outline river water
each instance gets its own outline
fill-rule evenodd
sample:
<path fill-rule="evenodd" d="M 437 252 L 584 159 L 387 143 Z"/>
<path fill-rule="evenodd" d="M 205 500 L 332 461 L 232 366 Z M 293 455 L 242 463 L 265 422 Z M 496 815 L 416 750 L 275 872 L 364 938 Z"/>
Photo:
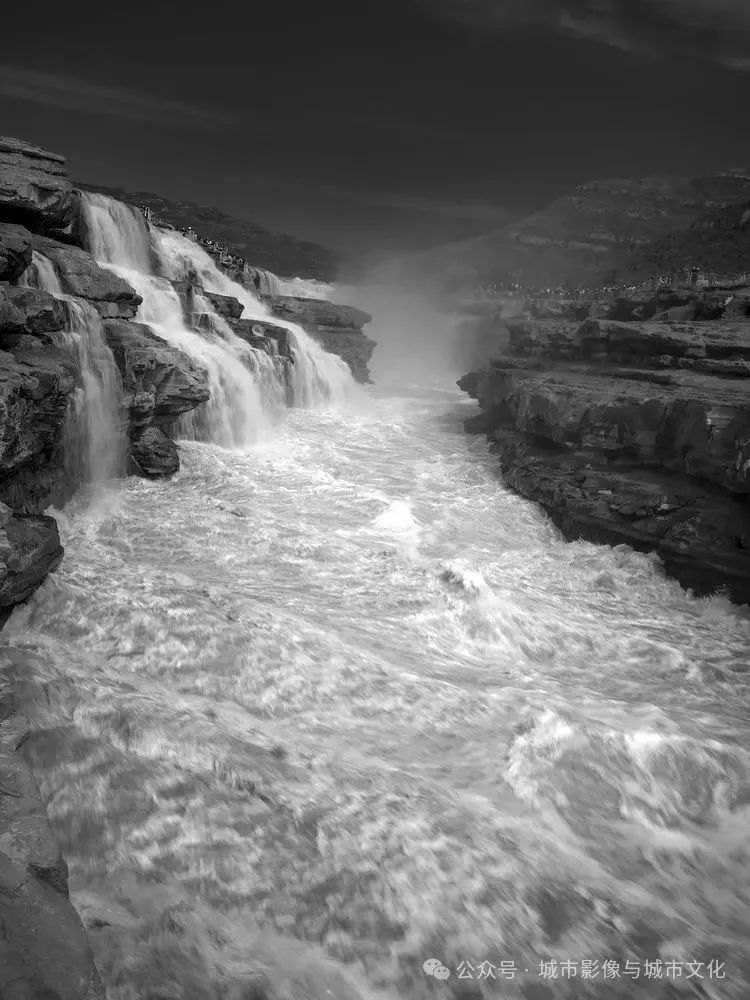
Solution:
<path fill-rule="evenodd" d="M 475 406 L 451 390 L 397 385 L 368 389 L 335 411 L 290 410 L 268 441 L 239 451 L 185 441 L 180 474 L 167 483 L 129 478 L 93 498 L 83 493 L 57 515 L 67 555 L 61 567 L 10 621 L 0 640 L 35 732 L 27 746 L 71 871 L 71 893 L 89 931 L 109 1000 L 321 1000 L 379 996 L 412 998 L 703 997 L 746 1000 L 750 986 L 750 672 L 750 615 L 720 598 L 693 600 L 644 554 L 564 541 L 537 508 L 505 491 L 483 440 L 463 436 L 461 424 Z"/>

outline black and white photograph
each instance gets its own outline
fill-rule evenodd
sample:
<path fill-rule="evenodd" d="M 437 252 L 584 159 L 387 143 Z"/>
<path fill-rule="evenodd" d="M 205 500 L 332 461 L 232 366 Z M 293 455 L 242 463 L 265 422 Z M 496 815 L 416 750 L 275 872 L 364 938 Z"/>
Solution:
<path fill-rule="evenodd" d="M 750 0 L 281 0 L 210 3 L 7 2 L 0 11 L 0 1000 L 750 1000 L 750 129 Z"/>

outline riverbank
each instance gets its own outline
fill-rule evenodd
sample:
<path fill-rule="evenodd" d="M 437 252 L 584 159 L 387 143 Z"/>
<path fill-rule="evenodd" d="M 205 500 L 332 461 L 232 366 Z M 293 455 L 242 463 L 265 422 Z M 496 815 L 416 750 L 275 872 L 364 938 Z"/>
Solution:
<path fill-rule="evenodd" d="M 485 316 L 478 325 L 478 340 L 492 353 L 490 362 L 459 380 L 459 386 L 479 402 L 482 413 L 466 422 L 468 432 L 485 434 L 499 458 L 504 482 L 524 497 L 539 503 L 568 538 L 629 545 L 640 551 L 658 553 L 667 571 L 700 596 L 725 589 L 737 603 L 750 603 L 750 325 L 745 294 L 666 292 L 601 305 L 559 301 L 514 305 L 515 317 Z"/>

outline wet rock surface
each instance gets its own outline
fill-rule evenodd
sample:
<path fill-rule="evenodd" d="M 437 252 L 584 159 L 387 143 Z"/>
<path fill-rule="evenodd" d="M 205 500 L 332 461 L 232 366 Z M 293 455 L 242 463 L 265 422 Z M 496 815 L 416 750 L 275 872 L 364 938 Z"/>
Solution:
<path fill-rule="evenodd" d="M 0 223 L 0 281 L 15 282 L 32 262 L 32 249 L 31 234 L 22 226 L 9 223 Z"/>
<path fill-rule="evenodd" d="M 33 239 L 33 249 L 52 262 L 64 292 L 91 302 L 103 317 L 134 318 L 142 299 L 127 282 L 111 271 L 99 266 L 92 256 L 83 250 L 36 234 Z"/>
<path fill-rule="evenodd" d="M 16 710 L 12 681 L 5 669 L 0 668 L 0 996 L 14 1000 L 104 1000 L 105 994 L 93 962 L 92 952 L 79 916 L 68 898 L 68 870 L 51 827 L 35 780 L 20 751 L 30 734 L 28 720 Z"/>
<path fill-rule="evenodd" d="M 298 324 L 327 351 L 341 357 L 348 365 L 355 379 L 363 384 L 371 381 L 368 365 L 376 344 L 364 334 L 363 329 L 371 320 L 372 316 L 352 306 L 341 305 L 324 300 L 287 296 L 273 296 L 266 299 L 273 316 Z"/>
<path fill-rule="evenodd" d="M 625 321 L 589 317 L 580 323 L 562 311 L 558 318 L 524 319 L 505 322 L 493 361 L 458 381 L 461 388 L 478 401 L 483 412 L 466 422 L 467 431 L 486 434 L 500 459 L 504 481 L 521 495 L 540 503 L 567 537 L 614 544 L 626 543 L 643 551 L 657 551 L 669 572 L 700 595 L 726 587 L 736 602 L 750 601 L 750 325 L 733 322 Z"/>
<path fill-rule="evenodd" d="M 161 426 L 172 424 L 179 415 L 192 409 L 209 399 L 207 375 L 190 357 L 169 345 L 143 324 L 114 320 L 104 320 L 105 336 L 120 371 L 128 409 L 131 444 L 131 471 L 148 476 L 168 475 L 180 469 L 177 449 Z"/>

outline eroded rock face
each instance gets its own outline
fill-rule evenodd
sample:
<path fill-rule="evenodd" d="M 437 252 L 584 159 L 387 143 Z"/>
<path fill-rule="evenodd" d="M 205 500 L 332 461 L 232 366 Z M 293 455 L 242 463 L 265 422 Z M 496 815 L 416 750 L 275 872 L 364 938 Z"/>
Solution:
<path fill-rule="evenodd" d="M 16 347 L 13 354 L 0 350 L 0 499 L 16 510 L 33 513 L 70 495 L 71 484 L 67 483 L 61 461 L 56 460 L 69 401 L 78 381 L 78 373 L 74 362 L 56 350 L 22 350 Z"/>
<path fill-rule="evenodd" d="M 52 517 L 33 515 L 13 514 L 0 530 L 0 625 L 4 622 L 14 607 L 28 599 L 50 572 L 54 571 L 61 562 L 63 555 L 56 522 Z M 5 511 L 11 511 L 4 504 Z"/>
<path fill-rule="evenodd" d="M 113 272 L 99 266 L 92 256 L 83 250 L 42 236 L 33 236 L 33 249 L 52 262 L 64 292 L 90 301 L 104 318 L 130 318 L 135 316 L 142 299 L 128 283 Z"/>
<path fill-rule="evenodd" d="M 467 422 L 467 431 L 487 434 L 500 459 L 505 482 L 523 496 L 541 503 L 567 537 L 614 544 L 623 543 L 660 554 L 668 571 L 701 595 L 727 586 L 736 602 L 750 602 L 750 325 L 726 323 L 632 323 L 590 318 L 581 323 L 549 319 L 508 323 L 509 337 L 503 355 L 459 381 L 460 387 L 478 400 L 483 412 Z"/>
<path fill-rule="evenodd" d="M 245 306 L 237 299 L 231 296 L 222 295 L 214 292 L 204 291 L 203 296 L 208 299 L 218 314 L 227 319 L 240 319 Z"/>
<path fill-rule="evenodd" d="M 25 336 L 30 336 L 44 343 L 53 343 L 65 326 L 66 314 L 64 303 L 44 291 L 18 286 L 0 286 L 0 349 L 5 349 L 15 346 Z"/>
<path fill-rule="evenodd" d="M 171 475 L 178 471 L 180 466 L 178 450 L 175 444 L 160 427 L 150 426 L 132 437 L 130 458 L 136 473 L 148 478 L 160 478 Z"/>
<path fill-rule="evenodd" d="M 37 232 L 56 232 L 66 229 L 72 224 L 74 213 L 74 202 L 72 196 L 72 186 L 67 176 L 64 157 L 11 137 L 0 137 L 0 211 L 4 220 L 20 223 Z"/>
<path fill-rule="evenodd" d="M 32 249 L 31 234 L 22 226 L 10 223 L 0 222 L 0 281 L 15 282 L 31 264 L 32 258 Z"/>
<path fill-rule="evenodd" d="M 68 873 L 32 773 L 19 751 L 29 736 L 30 728 L 26 719 L 16 711 L 9 679 L 0 674 L 0 996 L 12 1000 L 104 1000 L 105 995 L 80 918 L 68 899 Z"/>
<path fill-rule="evenodd" d="M 207 373 L 187 355 L 168 345 L 143 324 L 110 319 L 104 321 L 105 336 L 120 371 L 130 417 L 131 455 L 131 471 L 150 477 L 172 474 L 180 468 L 177 448 L 162 428 L 172 423 L 179 415 L 195 408 L 209 398 Z"/>
<path fill-rule="evenodd" d="M 371 381 L 368 364 L 376 344 L 364 335 L 363 328 L 372 318 L 368 313 L 351 306 L 341 305 L 324 300 L 282 296 L 275 296 L 266 300 L 273 315 L 285 320 L 299 324 L 317 342 L 327 351 L 341 357 L 349 366 L 355 379 L 364 383 Z"/>

